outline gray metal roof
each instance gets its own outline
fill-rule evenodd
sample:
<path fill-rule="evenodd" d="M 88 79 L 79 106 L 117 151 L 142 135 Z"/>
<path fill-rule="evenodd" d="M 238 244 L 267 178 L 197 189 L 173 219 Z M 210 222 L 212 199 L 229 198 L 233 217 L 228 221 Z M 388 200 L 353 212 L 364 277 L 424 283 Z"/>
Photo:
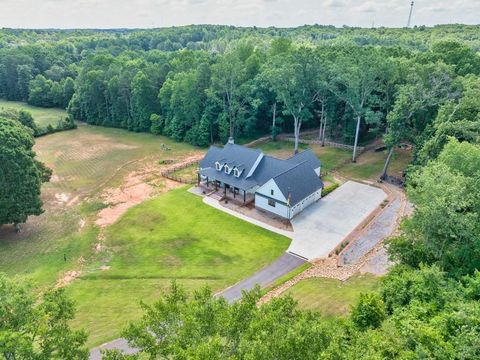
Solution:
<path fill-rule="evenodd" d="M 320 161 L 315 154 L 311 149 L 308 149 L 304 151 L 299 153 L 298 153 L 291 157 L 286 160 L 287 161 L 292 163 L 299 164 L 306 161 L 313 169 L 317 169 L 321 166 L 321 162 Z"/>
<path fill-rule="evenodd" d="M 284 196 L 288 199 L 290 198 L 290 206 L 294 206 L 302 200 L 319 189 L 323 188 L 323 183 L 313 170 L 311 166 L 305 161 L 274 177 L 275 182 Z"/>

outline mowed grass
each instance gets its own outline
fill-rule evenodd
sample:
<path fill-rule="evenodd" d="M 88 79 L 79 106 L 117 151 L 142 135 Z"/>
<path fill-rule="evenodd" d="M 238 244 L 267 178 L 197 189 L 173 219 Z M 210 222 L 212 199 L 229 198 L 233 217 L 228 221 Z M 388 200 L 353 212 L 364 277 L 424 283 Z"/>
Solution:
<path fill-rule="evenodd" d="M 106 230 L 106 244 L 112 252 L 109 270 L 87 273 L 69 287 L 68 292 L 76 300 L 78 307 L 77 317 L 74 323 L 76 327 L 85 327 L 90 335 L 89 344 L 95 345 L 117 337 L 127 322 L 140 316 L 139 300 L 151 302 L 175 279 L 190 291 L 208 284 L 214 292 L 231 285 L 252 274 L 273 261 L 285 251 L 291 241 L 287 238 L 273 233 L 241 220 L 204 204 L 201 198 L 188 192 L 184 187 L 169 192 L 132 208 L 116 223 Z"/>
<path fill-rule="evenodd" d="M 130 133 L 122 130 L 80 125 L 77 130 L 57 133 L 36 139 L 35 149 L 39 159 L 52 168 L 54 172 L 51 182 L 43 185 L 42 191 L 45 213 L 38 217 L 30 217 L 20 233 L 16 234 L 11 226 L 0 227 L 0 271 L 30 279 L 35 286 L 40 288 L 53 285 L 63 272 L 69 270 L 77 270 L 83 262 L 91 260 L 94 245 L 97 241 L 98 228 L 93 225 L 97 212 L 104 206 L 98 196 L 105 188 L 119 186 L 126 174 L 140 167 L 163 158 L 182 158 L 196 149 L 186 144 L 174 142 L 166 138 L 145 134 Z M 172 151 L 162 151 L 160 143 L 165 143 Z"/>
<path fill-rule="evenodd" d="M 56 126 L 59 121 L 64 119 L 67 115 L 67 112 L 65 110 L 56 108 L 46 108 L 36 107 L 28 104 L 24 102 L 12 101 L 8 101 L 0 98 L 0 108 L 12 108 L 18 110 L 25 110 L 31 113 L 33 117 L 36 124 L 41 127 L 45 127 L 49 125 Z"/>
<path fill-rule="evenodd" d="M 329 170 L 335 169 L 343 165 L 351 156 L 351 152 L 343 149 L 331 147 L 324 147 L 314 144 L 315 145 L 299 144 L 299 150 L 303 151 L 307 149 L 312 149 L 322 162 L 322 172 L 331 171 Z M 277 141 L 275 142 L 271 141 L 259 145 L 258 148 L 266 154 L 279 158 L 284 159 L 291 157 L 294 153 L 294 143 L 287 141 Z"/>
<path fill-rule="evenodd" d="M 349 312 L 352 305 L 356 303 L 361 293 L 365 293 L 378 290 L 379 286 L 379 279 L 372 275 L 357 275 L 343 282 L 335 279 L 319 278 L 314 278 L 303 280 L 298 283 L 285 292 L 286 295 L 291 295 L 298 303 L 299 308 L 308 310 L 319 311 L 323 316 L 345 315 Z"/>
<path fill-rule="evenodd" d="M 352 151 L 339 148 L 329 147 L 324 147 L 314 144 L 313 145 L 299 144 L 300 152 L 309 148 L 312 149 L 322 162 L 322 173 L 333 170 L 337 171 L 340 175 L 350 179 L 367 180 L 375 180 L 380 176 L 387 157 L 387 151 L 382 151 L 378 152 L 370 151 L 364 153 L 359 156 L 356 163 L 351 163 Z M 268 155 L 280 158 L 285 159 L 293 155 L 294 151 L 294 143 L 286 141 L 280 141 L 274 142 L 270 141 L 259 145 L 258 148 Z M 410 151 L 396 149 L 392 158 L 389 169 L 389 174 L 401 178 L 404 171 L 412 159 L 412 152 Z"/>
<path fill-rule="evenodd" d="M 382 172 L 387 156 L 387 151 L 374 152 L 373 150 L 360 155 L 355 163 L 350 162 L 339 168 L 338 172 L 345 177 L 355 179 L 374 180 L 378 179 Z M 396 177 L 401 178 L 404 170 L 405 170 L 412 159 L 412 151 L 399 150 L 395 150 L 388 170 L 388 174 Z"/>

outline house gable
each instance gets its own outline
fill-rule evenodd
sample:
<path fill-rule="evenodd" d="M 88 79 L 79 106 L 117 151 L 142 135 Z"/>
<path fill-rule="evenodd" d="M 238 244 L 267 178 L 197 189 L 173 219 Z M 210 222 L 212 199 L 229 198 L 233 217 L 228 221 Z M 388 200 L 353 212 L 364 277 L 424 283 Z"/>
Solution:
<path fill-rule="evenodd" d="M 256 194 L 260 195 L 261 196 L 273 199 L 282 203 L 287 203 L 287 199 L 278 186 L 274 179 L 271 179 L 264 184 L 264 185 L 257 189 Z"/>

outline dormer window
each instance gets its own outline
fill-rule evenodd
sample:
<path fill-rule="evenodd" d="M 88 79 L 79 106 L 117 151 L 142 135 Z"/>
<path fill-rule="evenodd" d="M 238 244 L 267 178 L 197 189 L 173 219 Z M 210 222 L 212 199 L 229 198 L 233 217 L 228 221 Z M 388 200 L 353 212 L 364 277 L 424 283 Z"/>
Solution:
<path fill-rule="evenodd" d="M 240 172 L 236 167 L 234 170 L 234 176 L 238 178 L 240 176 Z"/>
<path fill-rule="evenodd" d="M 225 165 L 225 173 L 228 174 L 230 173 L 230 169 L 228 165 Z"/>
<path fill-rule="evenodd" d="M 222 165 L 222 164 L 217 161 L 215 164 L 216 169 L 217 171 L 221 171 L 223 166 Z"/>

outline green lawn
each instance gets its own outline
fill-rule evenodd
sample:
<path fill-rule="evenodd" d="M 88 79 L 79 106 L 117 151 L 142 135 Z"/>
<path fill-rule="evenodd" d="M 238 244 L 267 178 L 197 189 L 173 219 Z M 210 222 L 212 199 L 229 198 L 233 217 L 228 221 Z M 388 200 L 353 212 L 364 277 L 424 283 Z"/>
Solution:
<path fill-rule="evenodd" d="M 64 119 L 67 115 L 66 111 L 61 109 L 55 108 L 44 108 L 32 106 L 28 104 L 23 102 L 13 101 L 8 101 L 0 98 L 0 108 L 12 108 L 18 110 L 25 110 L 31 113 L 34 119 L 35 123 L 41 127 L 45 127 L 50 124 L 50 125 L 55 126 L 58 122 L 60 120 Z"/>
<path fill-rule="evenodd" d="M 88 260 L 92 257 L 92 249 L 97 240 L 98 229 L 93 225 L 98 210 L 105 206 L 97 196 L 103 189 L 118 186 L 129 172 L 166 158 L 183 158 L 197 149 L 184 143 L 176 143 L 164 137 L 129 132 L 122 130 L 80 125 L 77 130 L 52 134 L 36 139 L 35 149 L 39 158 L 55 171 L 51 182 L 43 185 L 42 191 L 45 213 L 38 217 L 30 217 L 20 234 L 15 233 L 11 226 L 0 227 L 0 271 L 30 279 L 35 287 L 43 287 L 53 285 L 63 271 L 77 269 L 81 258 Z M 78 199 L 74 205 L 61 204 L 56 200 L 61 195 L 70 200 Z M 161 151 L 160 146 L 161 142 L 167 144 L 171 151 Z M 85 220 L 85 225 L 81 227 L 80 222 Z M 64 253 L 68 260 L 64 262 Z"/>
<path fill-rule="evenodd" d="M 140 315 L 139 300 L 150 302 L 168 285 L 172 279 L 176 279 L 190 291 L 207 284 L 215 291 L 225 288 L 254 273 L 274 260 L 284 252 L 290 243 L 289 239 L 245 222 L 204 204 L 201 198 L 187 192 L 185 188 L 180 188 L 143 203 L 131 209 L 116 223 L 106 230 L 106 244 L 114 252 L 107 271 L 98 270 L 84 275 L 68 287 L 68 292 L 78 302 L 78 311 L 75 326 L 86 328 L 91 337 L 88 344 L 98 344 L 116 337 L 128 320 L 135 319 Z"/>
<path fill-rule="evenodd" d="M 347 178 L 371 180 L 378 179 L 382 172 L 387 156 L 387 151 L 376 152 L 370 151 L 359 156 L 356 163 L 352 163 L 350 162 L 338 169 L 339 173 Z M 393 176 L 401 178 L 402 176 L 402 172 L 406 169 L 412 158 L 412 153 L 404 150 L 396 150 L 391 161 L 388 173 Z"/>
<path fill-rule="evenodd" d="M 352 151 L 339 148 L 329 147 L 322 147 L 319 145 L 313 145 L 299 144 L 300 151 L 310 148 L 316 153 L 322 163 L 322 173 L 335 169 L 341 175 L 349 179 L 370 180 L 374 180 L 378 178 L 382 171 L 387 155 L 387 151 L 379 152 L 369 151 L 359 156 L 356 163 L 352 163 L 350 160 L 352 156 Z M 294 143 L 286 141 L 280 141 L 274 142 L 270 141 L 259 145 L 258 148 L 268 155 L 280 158 L 287 158 L 293 155 L 294 149 Z M 410 162 L 412 157 L 412 152 L 397 149 L 394 153 L 389 170 L 389 174 L 397 177 L 401 177 L 402 173 Z"/>
<path fill-rule="evenodd" d="M 351 305 L 355 303 L 359 297 L 360 293 L 375 291 L 379 288 L 379 279 L 371 275 L 357 275 L 343 282 L 334 279 L 320 278 L 314 278 L 302 280 L 284 293 L 290 295 L 298 302 L 300 308 L 317 311 L 326 316 L 339 315 L 344 315 L 348 313 Z"/>

